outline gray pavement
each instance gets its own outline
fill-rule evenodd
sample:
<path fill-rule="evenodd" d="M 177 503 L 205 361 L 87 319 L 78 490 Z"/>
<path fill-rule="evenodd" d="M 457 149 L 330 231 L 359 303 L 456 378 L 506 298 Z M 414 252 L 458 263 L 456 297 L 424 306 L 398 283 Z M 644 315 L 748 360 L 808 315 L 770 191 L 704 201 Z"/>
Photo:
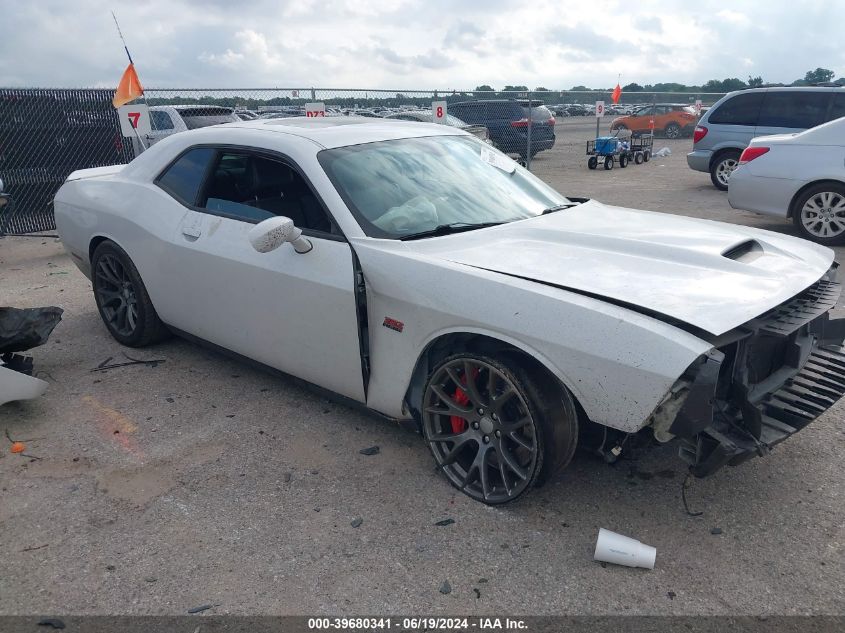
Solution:
<path fill-rule="evenodd" d="M 702 516 L 688 517 L 680 499 L 685 470 L 672 445 L 632 454 L 613 467 L 581 452 L 569 468 L 521 502 L 494 510 L 458 494 L 434 469 L 432 458 L 420 438 L 366 413 L 333 403 L 303 388 L 175 338 L 146 350 L 126 350 L 109 337 L 99 319 L 88 283 L 52 239 L 8 238 L 0 240 L 0 305 L 32 306 L 58 304 L 67 312 L 47 345 L 32 351 L 40 375 L 52 384 L 44 398 L 0 407 L 0 429 L 27 441 L 27 452 L 39 460 L 11 454 L 3 437 L 0 463 L 0 614 L 181 614 L 198 605 L 214 604 L 213 614 L 845 614 L 845 506 L 842 461 L 845 439 L 842 403 L 769 455 L 692 483 L 687 499 Z M 557 147 L 536 157 L 533 170 L 562 192 L 622 205 L 740 223 L 792 233 L 789 223 L 731 210 L 706 175 L 690 171 L 684 162 L 691 140 L 657 141 L 672 150 L 672 156 L 625 169 L 587 171 L 583 145 L 594 133 L 594 119 L 560 121 Z M 599 565 L 591 560 L 599 526 L 626 533 L 658 548 L 654 571 Z M 91 373 L 105 359 L 121 360 L 124 351 L 137 358 L 166 360 L 156 367 L 133 366 Z M 358 449 L 379 445 L 379 454 L 365 457 Z M 446 596 L 438 591 L 447 578 L 453 590 Z M 441 528 L 434 523 L 448 517 L 456 523 Z"/>

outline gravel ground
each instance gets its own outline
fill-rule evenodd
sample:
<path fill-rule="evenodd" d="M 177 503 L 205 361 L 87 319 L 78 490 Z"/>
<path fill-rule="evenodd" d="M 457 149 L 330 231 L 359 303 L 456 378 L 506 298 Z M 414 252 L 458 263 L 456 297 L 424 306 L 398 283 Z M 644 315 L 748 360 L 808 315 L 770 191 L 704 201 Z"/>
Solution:
<path fill-rule="evenodd" d="M 492 510 L 454 491 L 434 469 L 430 454 L 418 437 L 370 415 L 326 400 L 303 388 L 177 339 L 129 355 L 167 361 L 155 367 L 130 366 L 103 372 L 89 371 L 107 359 L 122 360 L 125 350 L 108 336 L 100 321 L 88 283 L 53 239 L 7 238 L 0 241 L 0 305 L 61 305 L 66 315 L 48 343 L 33 352 L 39 375 L 51 383 L 44 398 L 0 407 L 0 428 L 27 442 L 27 452 L 40 460 L 0 451 L 0 614 L 181 614 L 198 605 L 213 604 L 214 614 L 615 614 L 844 614 L 845 505 L 841 457 L 845 444 L 842 403 L 766 457 L 694 482 L 687 497 L 700 516 L 688 517 L 680 499 L 685 470 L 672 445 L 632 454 L 612 467 L 583 452 L 552 482 L 510 507 Z M 706 176 L 686 168 L 689 139 L 656 142 L 672 149 L 672 156 L 625 169 L 587 171 L 583 148 L 594 131 L 593 118 L 559 121 L 557 146 L 534 159 L 534 171 L 564 193 L 593 197 L 610 203 L 728 221 L 792 233 L 791 224 L 731 210 Z M 599 526 L 629 534 L 658 548 L 654 571 L 599 565 L 591 560 Z M 359 449 L 379 445 L 377 455 L 361 455 Z M 440 593 L 446 579 L 452 592 Z"/>

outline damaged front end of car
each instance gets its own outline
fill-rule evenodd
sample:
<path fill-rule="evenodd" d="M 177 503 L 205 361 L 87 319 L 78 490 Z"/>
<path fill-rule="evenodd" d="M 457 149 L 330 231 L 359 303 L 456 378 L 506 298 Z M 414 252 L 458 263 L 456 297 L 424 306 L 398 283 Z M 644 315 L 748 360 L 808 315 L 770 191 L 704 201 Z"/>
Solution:
<path fill-rule="evenodd" d="M 698 477 L 708 476 L 725 465 L 737 465 L 754 456 L 764 456 L 776 445 L 802 429 L 836 403 L 845 393 L 845 319 L 831 319 L 829 313 L 839 298 L 842 288 L 834 280 L 835 269 L 831 270 L 826 276 L 788 301 L 719 338 L 711 350 L 697 359 L 679 380 L 652 416 L 651 425 L 658 441 L 680 440 L 680 456 L 689 463 L 691 472 Z"/>

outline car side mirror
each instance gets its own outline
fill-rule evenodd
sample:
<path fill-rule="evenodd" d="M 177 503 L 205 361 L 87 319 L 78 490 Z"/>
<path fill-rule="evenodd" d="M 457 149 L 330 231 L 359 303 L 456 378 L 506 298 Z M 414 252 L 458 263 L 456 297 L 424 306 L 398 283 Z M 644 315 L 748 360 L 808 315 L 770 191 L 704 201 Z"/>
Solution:
<path fill-rule="evenodd" d="M 253 227 L 248 231 L 248 238 L 253 248 L 260 253 L 267 253 L 276 249 L 286 242 L 290 242 L 297 253 L 303 254 L 309 252 L 313 247 L 310 241 L 302 236 L 302 230 L 296 227 L 291 219 L 281 216 L 277 216 L 266 219 Z"/>

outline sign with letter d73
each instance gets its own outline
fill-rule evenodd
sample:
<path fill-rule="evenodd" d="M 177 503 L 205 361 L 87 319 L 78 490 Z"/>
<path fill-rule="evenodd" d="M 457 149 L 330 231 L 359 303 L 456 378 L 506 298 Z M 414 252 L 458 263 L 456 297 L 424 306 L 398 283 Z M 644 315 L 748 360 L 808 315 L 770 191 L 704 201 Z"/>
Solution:
<path fill-rule="evenodd" d="M 305 116 L 310 118 L 313 117 L 325 117 L 325 103 L 321 102 L 314 102 L 310 103 L 305 103 Z"/>
<path fill-rule="evenodd" d="M 152 130 L 150 120 L 149 110 L 147 106 L 139 104 L 140 105 L 123 105 L 118 108 L 118 114 L 122 135 L 125 137 L 134 138 L 139 135 L 142 138 L 151 134 Z"/>

